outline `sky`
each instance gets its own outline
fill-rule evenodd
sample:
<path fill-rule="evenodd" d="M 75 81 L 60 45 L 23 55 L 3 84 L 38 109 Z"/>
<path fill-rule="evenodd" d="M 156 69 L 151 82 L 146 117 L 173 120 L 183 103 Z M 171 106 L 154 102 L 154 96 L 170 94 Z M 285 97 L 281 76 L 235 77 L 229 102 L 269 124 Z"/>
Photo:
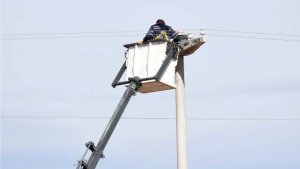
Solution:
<path fill-rule="evenodd" d="M 148 1 L 132 0 L 122 1 L 34 0 L 1 0 L 1 34 L 96 32 L 119 31 L 146 31 L 137 36 L 94 37 L 43 39 L 23 39 L 1 40 L 1 116 L 22 116 L 107 117 L 111 116 L 125 90 L 124 85 L 113 89 L 110 85 L 124 60 L 125 44 L 137 42 L 142 39 L 145 33 L 158 18 L 162 18 L 174 29 L 195 29 L 206 28 L 207 41 L 195 54 L 185 57 L 186 113 L 188 118 L 227 119 L 300 119 L 300 43 L 296 42 L 213 36 L 213 35 L 248 36 L 271 38 L 300 40 L 299 37 L 266 36 L 241 33 L 217 32 L 208 29 L 232 30 L 300 35 L 300 0 L 264 0 L 242 1 L 234 0 L 220 1 L 204 0 L 162 1 L 156 0 Z M 283 169 L 300 169 L 300 121 L 240 120 L 187 120 L 188 159 L 189 169 Z M 109 119 L 57 119 L 1 118 L 1 169 L 19 169 L 23 168 L 38 169 L 74 169 L 76 163 L 82 156 L 85 150 L 84 142 L 91 141 L 97 143 L 103 132 Z M 113 169 L 120 168 L 177 168 L 176 139 L 176 123 L 174 119 L 162 120 L 121 119 L 104 152 L 106 158 L 99 161 L 97 168 Z M 122 117 L 163 117 L 174 118 L 176 114 L 175 99 L 175 90 L 139 95 L 132 98 Z M 100 34 L 86 34 L 92 36 Z"/>

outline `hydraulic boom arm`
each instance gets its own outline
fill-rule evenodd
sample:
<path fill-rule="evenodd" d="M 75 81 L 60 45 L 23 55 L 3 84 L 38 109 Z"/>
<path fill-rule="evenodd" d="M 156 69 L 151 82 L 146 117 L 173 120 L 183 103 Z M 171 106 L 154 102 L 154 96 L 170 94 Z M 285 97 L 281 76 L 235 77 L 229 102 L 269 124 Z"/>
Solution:
<path fill-rule="evenodd" d="M 100 159 L 100 158 L 104 158 L 103 152 L 112 134 L 126 107 L 132 96 L 135 96 L 141 86 L 143 81 L 154 80 L 159 80 L 162 76 L 172 59 L 177 59 L 179 50 L 183 51 L 186 48 L 192 43 L 192 41 L 188 41 L 186 37 L 180 36 L 178 40 L 167 44 L 167 56 L 160 68 L 157 72 L 155 76 L 141 79 L 139 77 L 129 78 L 128 81 L 120 82 L 119 81 L 126 69 L 126 61 L 125 61 L 114 80 L 111 86 L 114 88 L 119 85 L 129 84 L 117 107 L 114 112 L 100 140 L 96 147 L 92 141 L 85 144 L 87 148 L 82 159 L 78 161 L 77 169 L 95 169 Z M 85 156 L 88 150 L 93 151 L 88 161 L 84 161 Z M 193 40 L 193 43 L 197 43 L 197 41 Z"/>
<path fill-rule="evenodd" d="M 130 83 L 127 89 L 122 97 L 109 122 L 97 146 L 95 147 L 93 142 L 90 142 L 86 144 L 87 148 L 92 151 L 92 153 L 87 163 L 82 160 L 78 162 L 80 163 L 77 168 L 78 169 L 83 166 L 83 169 L 95 169 L 97 164 L 100 159 L 100 158 L 104 158 L 104 156 L 103 152 L 115 128 L 125 109 L 132 96 L 135 95 L 141 85 L 141 82 L 138 82 L 139 78 L 132 78 L 134 79 L 130 79 Z"/>

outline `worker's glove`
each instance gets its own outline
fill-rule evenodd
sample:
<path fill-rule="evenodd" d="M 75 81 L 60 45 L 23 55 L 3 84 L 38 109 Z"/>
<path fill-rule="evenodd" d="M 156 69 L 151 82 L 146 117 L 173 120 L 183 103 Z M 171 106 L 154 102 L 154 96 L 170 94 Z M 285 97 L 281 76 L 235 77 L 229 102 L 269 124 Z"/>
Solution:
<path fill-rule="evenodd" d="M 137 43 L 140 45 L 144 44 L 143 43 L 143 40 L 142 40 Z"/>

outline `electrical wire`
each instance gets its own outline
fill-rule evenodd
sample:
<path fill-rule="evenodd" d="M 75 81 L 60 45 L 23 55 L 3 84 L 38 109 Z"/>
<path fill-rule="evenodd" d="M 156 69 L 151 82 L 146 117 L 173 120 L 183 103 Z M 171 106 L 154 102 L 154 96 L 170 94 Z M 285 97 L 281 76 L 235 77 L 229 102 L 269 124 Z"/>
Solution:
<path fill-rule="evenodd" d="M 289 41 L 296 42 L 300 42 L 300 40 L 284 39 L 270 38 L 266 38 L 252 37 L 238 36 L 228 35 L 212 34 L 205 34 L 211 36 L 227 37 L 241 38 L 256 39 L 266 40 L 281 41 Z"/>
<path fill-rule="evenodd" d="M 131 30 L 133 31 L 104 31 L 98 32 L 100 31 L 90 32 L 68 32 L 62 33 L 64 32 L 54 33 L 28 33 L 10 34 L 4 34 L 0 36 L 19 36 L 38 35 L 66 35 L 85 34 L 92 34 L 115 33 L 142 33 L 147 32 L 146 30 L 142 31 L 137 31 Z M 280 36 L 299 37 L 300 37 L 300 35 L 290 34 L 269 33 L 263 32 L 254 32 L 235 30 L 228 30 L 216 29 L 212 29 L 208 28 L 208 29 L 199 28 L 195 29 L 190 29 L 178 29 L 181 30 L 190 30 L 199 31 L 203 29 L 204 30 L 214 31 L 221 32 L 226 32 L 239 33 L 252 34 L 267 35 Z"/>
<path fill-rule="evenodd" d="M 228 32 L 237 33 L 252 34 L 266 35 L 279 36 L 283 36 L 296 37 L 300 37 L 300 35 L 289 34 L 285 34 L 271 33 L 255 32 L 239 31 L 231 30 L 227 30 L 211 29 L 203 29 L 206 30 L 221 32 Z M 190 30 L 194 30 L 196 29 L 192 29 Z M 188 30 L 190 29 L 185 29 Z"/>
<path fill-rule="evenodd" d="M 140 36 L 145 34 L 134 34 L 132 35 L 110 35 L 94 36 L 96 35 L 90 36 L 77 36 L 61 37 L 38 37 L 22 38 L 5 38 L 0 40 L 15 40 L 19 39 L 20 40 L 25 39 L 23 40 L 30 39 L 54 39 L 69 38 L 90 38 L 105 37 L 115 37 L 124 36 L 122 37 L 127 36 Z"/>
<path fill-rule="evenodd" d="M 237 119 L 233 118 L 187 118 L 187 120 L 193 120 L 212 121 L 300 121 L 300 119 L 292 119 L 294 118 L 289 119 L 277 118 L 279 119 L 273 118 L 267 118 L 263 119 L 257 118 L 248 118 L 243 119 L 241 118 Z M 80 116 L 76 117 L 66 116 L 0 116 L 2 118 L 10 118 L 29 119 L 110 119 L 110 117 L 102 117 L 96 116 L 92 117 Z M 177 118 L 173 117 L 123 117 L 121 119 L 141 120 L 174 120 Z"/>
<path fill-rule="evenodd" d="M 36 35 L 68 35 L 85 34 L 104 34 L 121 33 L 144 33 L 147 31 L 105 31 L 101 32 L 68 32 L 62 33 L 64 32 L 54 33 L 29 33 L 13 34 L 4 34 L 0 36 L 19 36 Z"/>
<path fill-rule="evenodd" d="M 112 37 L 118 37 L 135 36 L 141 36 L 145 34 L 135 34 L 127 35 L 123 34 L 125 35 L 109 35 L 95 36 L 97 35 L 89 36 L 78 36 L 60 37 L 41 37 L 19 38 L 5 38 L 0 40 L 21 40 L 38 39 L 53 39 L 70 38 L 95 38 Z M 211 36 L 228 37 L 238 38 L 255 39 L 265 40 L 280 41 L 298 42 L 299 44 L 300 40 L 286 39 L 269 38 L 251 37 L 239 36 L 229 35 L 211 34 L 207 34 L 205 35 Z M 191 33 L 194 34 L 199 34 L 197 33 Z"/>

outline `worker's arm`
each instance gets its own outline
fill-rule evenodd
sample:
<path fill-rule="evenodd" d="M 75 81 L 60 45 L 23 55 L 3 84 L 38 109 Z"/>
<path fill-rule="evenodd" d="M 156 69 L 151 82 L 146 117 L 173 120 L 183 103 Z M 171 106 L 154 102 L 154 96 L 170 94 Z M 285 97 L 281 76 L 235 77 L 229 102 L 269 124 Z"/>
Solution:
<path fill-rule="evenodd" d="M 168 37 L 173 38 L 171 39 L 175 38 L 178 34 L 176 30 L 175 32 L 170 25 L 169 28 L 167 32 Z"/>
<path fill-rule="evenodd" d="M 149 30 L 143 40 L 143 42 L 145 42 L 149 40 L 153 39 L 154 33 L 154 29 L 152 25 Z"/>

